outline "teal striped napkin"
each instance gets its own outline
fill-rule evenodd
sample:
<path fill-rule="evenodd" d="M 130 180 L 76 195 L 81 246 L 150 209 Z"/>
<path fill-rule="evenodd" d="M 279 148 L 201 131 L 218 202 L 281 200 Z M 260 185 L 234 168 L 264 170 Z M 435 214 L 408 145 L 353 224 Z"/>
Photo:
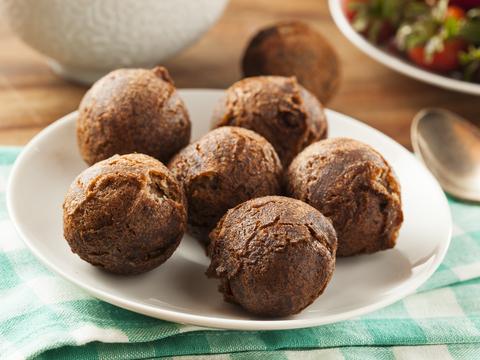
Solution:
<path fill-rule="evenodd" d="M 0 359 L 138 359 L 172 357 L 203 359 L 324 359 L 480 359 L 480 207 L 449 200 L 454 219 L 454 235 L 451 246 L 444 262 L 430 280 L 414 294 L 382 310 L 344 322 L 307 329 L 280 331 L 228 331 L 207 329 L 161 321 L 133 313 L 97 300 L 44 268 L 25 247 L 17 235 L 7 213 L 5 203 L 5 187 L 11 166 L 19 152 L 17 148 L 0 148 Z"/>

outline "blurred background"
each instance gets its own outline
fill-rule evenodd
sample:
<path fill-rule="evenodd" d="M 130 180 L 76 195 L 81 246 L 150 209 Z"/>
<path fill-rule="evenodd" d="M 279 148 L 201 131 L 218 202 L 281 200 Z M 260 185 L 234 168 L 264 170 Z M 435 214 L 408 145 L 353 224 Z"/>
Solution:
<path fill-rule="evenodd" d="M 441 89 L 401 75 L 372 60 L 354 47 L 340 32 L 334 24 L 329 13 L 327 0 L 231 0 L 217 23 L 197 42 L 162 64 L 168 68 L 178 88 L 226 88 L 241 77 L 240 60 L 249 40 L 259 29 L 279 20 L 303 20 L 312 25 L 328 39 L 338 53 L 341 64 L 342 77 L 339 90 L 327 106 L 332 109 L 345 113 L 369 124 L 392 137 L 406 147 L 411 149 L 409 129 L 413 117 L 421 108 L 439 106 L 454 111 L 480 125 L 478 97 Z M 5 21 L 0 22 L 0 145 L 22 145 L 29 141 L 38 131 L 67 113 L 75 110 L 88 87 L 70 82 L 55 75 L 40 54 L 23 43 L 8 27 Z"/>

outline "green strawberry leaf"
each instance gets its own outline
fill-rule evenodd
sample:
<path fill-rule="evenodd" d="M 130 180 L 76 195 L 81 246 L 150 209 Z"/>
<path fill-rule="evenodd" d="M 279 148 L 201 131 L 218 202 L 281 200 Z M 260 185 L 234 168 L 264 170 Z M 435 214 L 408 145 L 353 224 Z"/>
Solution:
<path fill-rule="evenodd" d="M 480 44 L 480 21 L 478 20 L 474 20 L 468 19 L 463 25 L 459 32 L 459 35 L 464 38 L 468 42 L 476 44 Z"/>
<path fill-rule="evenodd" d="M 480 72 L 480 47 L 475 48 L 473 46 L 469 48 L 468 52 L 464 52 L 460 53 L 459 58 L 460 62 L 464 69 L 464 79 L 468 81 L 472 81 L 477 80 Z"/>

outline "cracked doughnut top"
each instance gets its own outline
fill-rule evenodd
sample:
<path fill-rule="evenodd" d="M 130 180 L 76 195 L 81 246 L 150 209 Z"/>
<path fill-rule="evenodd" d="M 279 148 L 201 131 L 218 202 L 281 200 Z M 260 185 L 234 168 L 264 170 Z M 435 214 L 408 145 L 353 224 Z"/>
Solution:
<path fill-rule="evenodd" d="M 335 138 L 318 142 L 309 146 L 293 160 L 286 174 L 287 194 L 310 204 L 332 220 L 338 236 L 338 256 L 347 256 L 365 253 L 370 253 L 394 247 L 403 218 L 401 203 L 400 185 L 392 169 L 385 159 L 373 148 L 356 140 L 344 138 Z"/>
<path fill-rule="evenodd" d="M 237 303 L 251 313 L 264 316 L 285 316 L 298 313 L 315 300 L 325 289 L 334 271 L 337 242 L 335 231 L 330 221 L 317 210 L 303 202 L 290 198 L 278 196 L 268 196 L 247 201 L 228 211 L 210 234 L 209 254 L 211 262 L 207 275 L 221 280 L 220 290 L 227 301 Z"/>
<path fill-rule="evenodd" d="M 274 147 L 284 166 L 288 166 L 292 159 L 304 148 L 313 142 L 326 138 L 327 134 L 327 123 L 323 107 L 315 97 L 297 82 L 294 77 L 267 76 L 261 76 L 243 79 L 237 82 L 230 87 L 215 109 L 213 117 L 214 127 L 230 125 L 243 127 L 254 131 L 266 138 Z"/>
<path fill-rule="evenodd" d="M 227 210 L 249 199 L 262 196 L 278 194 L 280 190 L 282 167 L 277 155 L 271 144 L 259 135 L 252 131 L 237 127 L 221 127 L 210 132 L 178 153 L 170 162 L 169 168 L 179 181 L 183 183 L 188 202 L 188 219 L 191 232 L 201 240 L 208 243 L 208 233 Z"/>
<path fill-rule="evenodd" d="M 80 174 L 71 185 L 66 195 L 63 206 L 64 235 L 72 250 L 84 260 L 107 271 L 120 274 L 139 274 L 157 267 L 170 257 L 179 244 L 186 228 L 187 216 L 185 196 L 182 187 L 164 165 L 152 157 L 141 154 L 129 154 L 121 156 L 117 155 L 97 163 Z"/>
<path fill-rule="evenodd" d="M 113 71 L 96 82 L 83 98 L 79 108 L 77 123 L 77 140 L 82 157 L 90 165 L 116 154 L 143 153 L 154 157 L 163 162 L 167 162 L 174 154 L 189 143 L 190 139 L 191 126 L 186 107 L 178 94 L 166 69 L 162 67 L 157 67 L 152 70 L 140 69 L 121 69 Z"/>

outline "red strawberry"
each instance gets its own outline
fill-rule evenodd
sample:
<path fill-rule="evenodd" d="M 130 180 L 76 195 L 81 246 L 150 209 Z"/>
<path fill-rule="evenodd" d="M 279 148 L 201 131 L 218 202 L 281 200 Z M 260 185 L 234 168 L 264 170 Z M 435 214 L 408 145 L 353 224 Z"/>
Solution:
<path fill-rule="evenodd" d="M 415 47 L 409 50 L 408 53 L 409 58 L 418 65 L 429 70 L 439 72 L 450 72 L 456 70 L 460 67 L 459 55 L 466 47 L 466 43 L 460 39 L 449 39 L 444 42 L 443 50 L 434 53 L 429 61 L 424 45 Z"/>

